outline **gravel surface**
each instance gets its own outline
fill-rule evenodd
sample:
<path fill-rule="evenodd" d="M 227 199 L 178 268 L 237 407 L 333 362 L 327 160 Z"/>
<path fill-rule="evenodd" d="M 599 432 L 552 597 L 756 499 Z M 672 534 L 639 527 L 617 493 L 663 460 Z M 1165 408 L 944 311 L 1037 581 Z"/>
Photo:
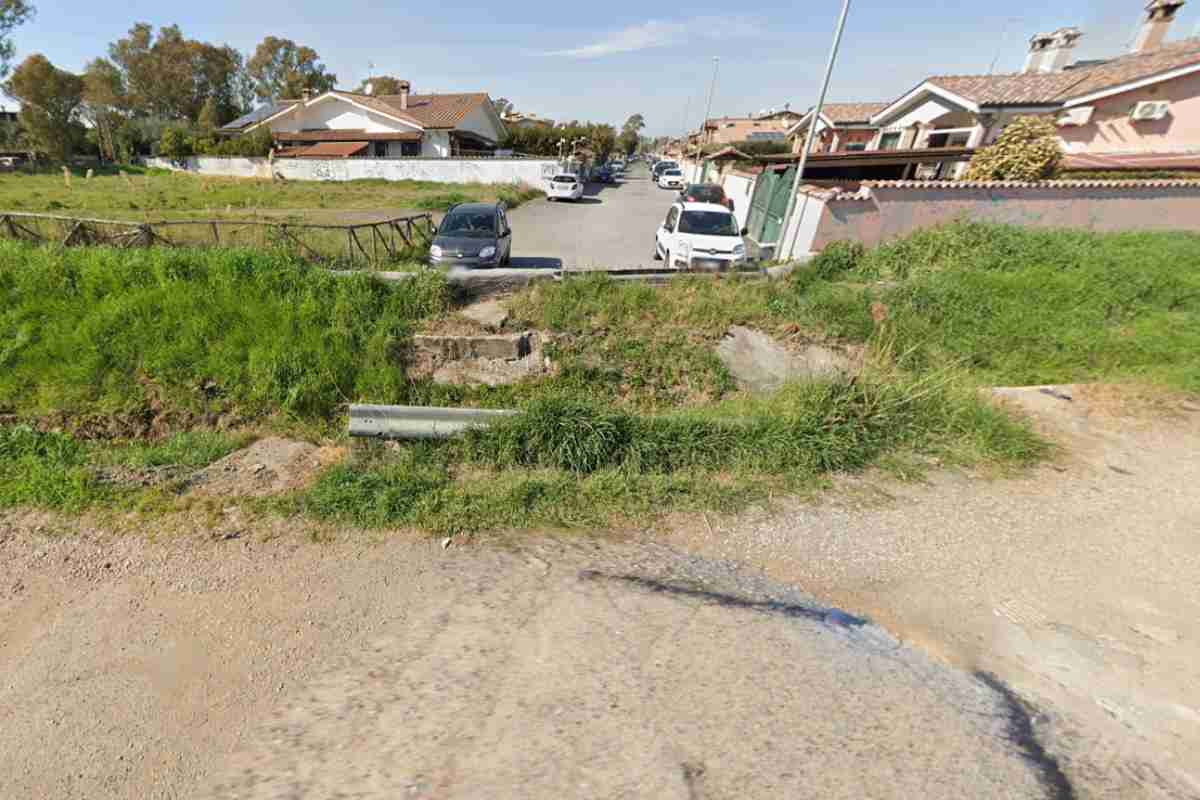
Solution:
<path fill-rule="evenodd" d="M 744 563 L 854 613 L 870 616 L 907 642 L 965 669 L 995 673 L 1046 712 L 1045 741 L 1082 797 L 1200 797 L 1200 495 L 1200 414 L 1181 404 L 1133 411 L 1103 387 L 1067 387 L 1000 392 L 1032 413 L 1065 450 L 1055 463 L 1018 479 L 984 480 L 953 472 L 936 473 L 925 485 L 898 485 L 880 480 L 849 480 L 823 504 L 779 503 L 771 513 L 677 525 L 666 541 L 713 558 Z"/>
<path fill-rule="evenodd" d="M 431 543 L 395 534 L 373 545 L 345 532 L 326 545 L 259 521 L 253 535 L 161 531 L 156 540 L 54 527 L 50 518 L 9 514 L 0 530 L 4 598 L 0 604 L 0 706 L 7 710 L 0 736 L 0 797 L 381 797 L 993 797 L 1053 797 L 1054 767 L 1030 758 L 1025 712 L 1000 688 L 896 643 L 885 631 L 733 567 L 655 546 L 538 540 L 516 550 Z"/>

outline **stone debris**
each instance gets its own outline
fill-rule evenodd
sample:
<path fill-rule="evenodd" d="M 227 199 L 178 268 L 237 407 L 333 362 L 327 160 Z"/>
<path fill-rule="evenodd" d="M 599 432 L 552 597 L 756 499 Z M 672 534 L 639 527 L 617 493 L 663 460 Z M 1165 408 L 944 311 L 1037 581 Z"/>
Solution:
<path fill-rule="evenodd" d="M 492 331 L 499 331 L 509 319 L 508 313 L 499 299 L 492 299 L 470 305 L 460 310 L 461 315 Z"/>
<path fill-rule="evenodd" d="M 841 374 L 849 374 L 855 370 L 855 360 L 845 353 L 831 347 L 817 344 L 808 344 L 797 350 L 786 349 L 767 334 L 741 326 L 733 326 L 716 347 L 716 355 L 741 384 L 752 391 L 763 392 L 777 389 L 786 381 L 826 379 Z"/>

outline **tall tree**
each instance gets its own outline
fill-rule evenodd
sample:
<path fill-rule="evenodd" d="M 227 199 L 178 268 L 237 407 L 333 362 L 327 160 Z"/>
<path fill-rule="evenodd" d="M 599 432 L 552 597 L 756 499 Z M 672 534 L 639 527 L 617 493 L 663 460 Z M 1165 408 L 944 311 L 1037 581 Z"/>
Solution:
<path fill-rule="evenodd" d="M 20 121 L 31 143 L 54 159 L 66 161 L 71 155 L 74 143 L 79 139 L 81 129 L 78 118 L 85 83 L 80 76 L 58 69 L 41 54 L 34 54 L 25 59 L 14 71 L 3 87 L 5 92 L 21 101 Z"/>
<path fill-rule="evenodd" d="M 219 46 L 185 38 L 177 25 L 160 28 L 156 36 L 151 24 L 137 23 L 126 36 L 110 45 L 109 56 L 121 76 L 122 88 L 120 93 L 124 110 L 136 116 L 149 116 L 172 120 L 195 120 L 210 97 L 223 123 L 243 109 L 238 82 L 243 66 L 242 55 L 229 46 Z"/>
<path fill-rule="evenodd" d="M 83 93 L 80 114 L 93 130 L 101 158 L 112 160 L 118 160 L 118 150 L 115 133 L 127 118 L 124 84 L 120 71 L 111 61 L 97 58 L 87 64 L 83 77 Z"/>
<path fill-rule="evenodd" d="M 645 126 L 644 119 L 641 114 L 633 114 L 627 120 L 622 127 L 622 131 L 618 138 L 617 143 L 618 148 L 628 156 L 633 154 L 636 150 L 639 144 L 640 132 Z"/>
<path fill-rule="evenodd" d="M 371 94 L 375 96 L 396 95 L 400 93 L 400 84 L 402 79 L 394 76 L 383 75 L 365 78 L 357 89 L 358 92 L 367 93 L 368 86 Z"/>
<path fill-rule="evenodd" d="M 501 97 L 492 101 L 494 109 L 498 115 L 503 116 L 512 112 L 515 107 L 513 103 L 506 98 Z"/>
<path fill-rule="evenodd" d="M 247 72 L 253 81 L 257 97 L 263 100 L 272 100 L 300 97 L 305 89 L 317 94 L 333 89 L 337 81 L 336 75 L 327 72 L 316 51 L 291 40 L 268 36 L 258 45 L 254 54 L 247 64 Z"/>
<path fill-rule="evenodd" d="M 15 46 L 11 36 L 12 31 L 17 27 L 32 18 L 35 12 L 34 7 L 26 0 L 0 0 L 0 80 L 7 76 L 11 68 L 12 59 L 15 53 Z"/>

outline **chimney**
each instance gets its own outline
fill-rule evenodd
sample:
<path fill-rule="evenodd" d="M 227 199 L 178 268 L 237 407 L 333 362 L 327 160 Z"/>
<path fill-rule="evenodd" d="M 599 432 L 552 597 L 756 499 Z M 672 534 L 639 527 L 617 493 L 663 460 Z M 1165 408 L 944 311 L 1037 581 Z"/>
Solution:
<path fill-rule="evenodd" d="M 411 88 L 411 84 L 407 81 L 400 81 L 399 86 L 400 110 L 408 110 L 409 97 Z"/>
<path fill-rule="evenodd" d="M 1022 73 L 1045 73 L 1062 71 L 1067 65 L 1076 42 L 1083 34 L 1077 27 L 1059 29 L 1050 33 L 1040 33 L 1030 38 L 1030 49 Z"/>
<path fill-rule="evenodd" d="M 1162 45 L 1169 29 L 1178 11 L 1184 4 L 1184 0 L 1150 0 L 1145 7 L 1146 14 L 1130 52 L 1140 53 L 1156 49 Z"/>

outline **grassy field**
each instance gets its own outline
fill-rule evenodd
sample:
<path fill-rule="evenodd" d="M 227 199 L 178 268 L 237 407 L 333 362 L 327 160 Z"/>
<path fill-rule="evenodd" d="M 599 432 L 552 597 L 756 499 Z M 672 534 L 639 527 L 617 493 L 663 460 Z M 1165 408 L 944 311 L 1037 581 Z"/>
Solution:
<path fill-rule="evenodd" d="M 68 187 L 61 173 L 31 174 L 20 172 L 0 173 L 0 210 L 51 213 L 121 220 L 223 218 L 247 219 L 263 215 L 296 219 L 317 217 L 330 222 L 338 211 L 415 210 L 441 211 L 457 202 L 505 200 L 512 208 L 541 193 L 525 187 L 482 184 L 453 184 L 417 181 L 366 180 L 342 182 L 295 181 L 280 182 L 242 178 L 203 177 L 157 169 L 124 166 L 120 174 L 110 170 L 85 180 L 84 171 L 75 171 Z"/>
<path fill-rule="evenodd" d="M 406 343 L 413 330 L 454 313 L 445 286 L 434 273 L 396 290 L 362 276 L 337 279 L 298 260 L 254 252 L 55 250 L 0 244 L 0 411 L 28 421 L 65 417 L 81 425 L 76 435 L 24 431 L 0 450 L 0 503 L 76 508 L 130 502 L 130 495 L 92 477 L 105 463 L 104 448 L 87 440 L 90 418 L 166 421 L 156 428 L 201 435 L 217 418 L 242 420 L 245 430 L 266 422 L 319 437 L 340 436 L 343 403 L 356 401 L 515 407 L 525 412 L 504 425 L 450 443 L 363 448 L 357 458 L 324 472 L 311 489 L 272 504 L 272 509 L 367 525 L 413 525 L 441 532 L 533 526 L 599 526 L 680 509 L 734 510 L 771 493 L 805 491 L 835 472 L 875 466 L 914 476 L 934 462 L 1005 468 L 1033 463 L 1047 447 L 1021 422 L 979 399 L 979 386 L 1086 381 L 1132 381 L 1200 393 L 1200 237 L 1184 234 L 1086 234 L 963 224 L 921 233 L 869 252 L 837 245 L 783 283 L 696 279 L 656 288 L 593 277 L 537 286 L 510 299 L 513 318 L 551 333 L 556 373 L 507 387 L 444 387 L 404 374 Z M 730 324 L 748 324 L 777 336 L 861 346 L 868 366 L 858 378 L 795 385 L 763 398 L 745 395 L 711 351 Z M 181 440 L 152 458 L 203 461 L 224 453 L 222 443 Z"/>

